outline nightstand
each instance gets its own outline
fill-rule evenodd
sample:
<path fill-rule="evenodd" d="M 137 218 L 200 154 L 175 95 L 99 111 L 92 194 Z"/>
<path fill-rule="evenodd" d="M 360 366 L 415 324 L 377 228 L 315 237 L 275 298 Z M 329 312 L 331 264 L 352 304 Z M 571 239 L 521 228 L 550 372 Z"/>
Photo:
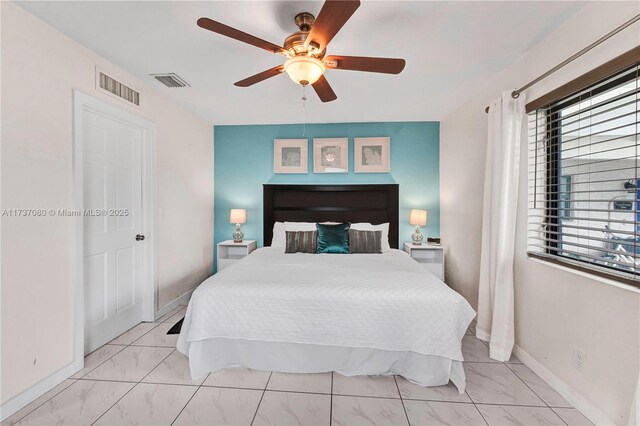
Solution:
<path fill-rule="evenodd" d="M 417 245 L 405 242 L 403 247 L 405 252 L 406 252 L 415 260 L 441 280 L 444 281 L 444 263 L 445 263 L 443 246 L 439 245 L 431 245 L 427 244 Z"/>
<path fill-rule="evenodd" d="M 234 243 L 233 240 L 227 240 L 217 244 L 217 270 L 218 272 L 230 265 L 247 256 L 258 247 L 256 240 L 244 240 L 240 243 Z"/>

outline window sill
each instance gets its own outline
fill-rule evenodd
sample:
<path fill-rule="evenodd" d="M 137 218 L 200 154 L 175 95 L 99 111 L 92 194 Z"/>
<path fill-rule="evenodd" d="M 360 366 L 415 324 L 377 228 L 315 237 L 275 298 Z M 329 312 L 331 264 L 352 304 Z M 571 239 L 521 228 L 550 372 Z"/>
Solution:
<path fill-rule="evenodd" d="M 603 284 L 615 287 L 635 293 L 640 295 L 640 288 L 611 279 L 567 266 L 554 262 L 545 260 L 534 256 L 527 255 L 527 260 L 529 261 L 547 266 L 564 271 L 590 279 Z"/>

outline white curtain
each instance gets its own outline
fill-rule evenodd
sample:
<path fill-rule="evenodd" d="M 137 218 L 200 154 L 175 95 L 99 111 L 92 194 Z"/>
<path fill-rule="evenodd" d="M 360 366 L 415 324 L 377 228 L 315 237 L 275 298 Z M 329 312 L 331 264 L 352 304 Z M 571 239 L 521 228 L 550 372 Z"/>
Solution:
<path fill-rule="evenodd" d="M 510 358 L 514 342 L 514 274 L 513 269 L 518 191 L 520 149 L 525 113 L 525 101 L 523 93 L 517 99 L 513 99 L 510 91 L 504 91 L 502 96 L 490 105 L 488 116 L 488 138 L 485 168 L 481 261 L 480 269 L 478 311 L 476 331 L 477 337 L 490 343 L 490 358 L 500 361 L 506 361 Z"/>

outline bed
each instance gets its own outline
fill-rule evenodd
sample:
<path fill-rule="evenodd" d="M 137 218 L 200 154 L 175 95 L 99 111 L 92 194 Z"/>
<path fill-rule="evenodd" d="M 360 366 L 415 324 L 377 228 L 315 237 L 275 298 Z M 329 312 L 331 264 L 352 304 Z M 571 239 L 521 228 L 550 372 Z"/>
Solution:
<path fill-rule="evenodd" d="M 398 250 L 398 185 L 264 185 L 264 241 L 272 241 L 275 222 L 349 221 L 354 222 L 389 223 L 389 246 L 380 254 L 285 254 L 281 247 L 265 247 L 204 281 L 193 293 L 177 344 L 178 350 L 188 356 L 192 377 L 197 378 L 213 371 L 238 366 L 261 370 L 295 373 L 316 373 L 334 371 L 344 375 L 374 375 L 397 374 L 414 383 L 424 386 L 444 385 L 451 380 L 462 393 L 465 386 L 461 341 L 475 313 L 466 300 L 404 253 Z"/>

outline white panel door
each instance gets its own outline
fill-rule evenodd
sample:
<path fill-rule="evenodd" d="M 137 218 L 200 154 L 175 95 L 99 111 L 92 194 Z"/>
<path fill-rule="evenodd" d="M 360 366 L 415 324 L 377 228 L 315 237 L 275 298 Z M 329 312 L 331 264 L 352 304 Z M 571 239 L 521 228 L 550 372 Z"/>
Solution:
<path fill-rule="evenodd" d="M 84 305 L 85 327 L 85 353 L 92 351 L 140 322 L 143 316 L 142 256 L 145 242 L 142 233 L 142 130 L 128 125 L 104 115 L 85 110 L 83 114 L 83 143 L 84 253 Z"/>

